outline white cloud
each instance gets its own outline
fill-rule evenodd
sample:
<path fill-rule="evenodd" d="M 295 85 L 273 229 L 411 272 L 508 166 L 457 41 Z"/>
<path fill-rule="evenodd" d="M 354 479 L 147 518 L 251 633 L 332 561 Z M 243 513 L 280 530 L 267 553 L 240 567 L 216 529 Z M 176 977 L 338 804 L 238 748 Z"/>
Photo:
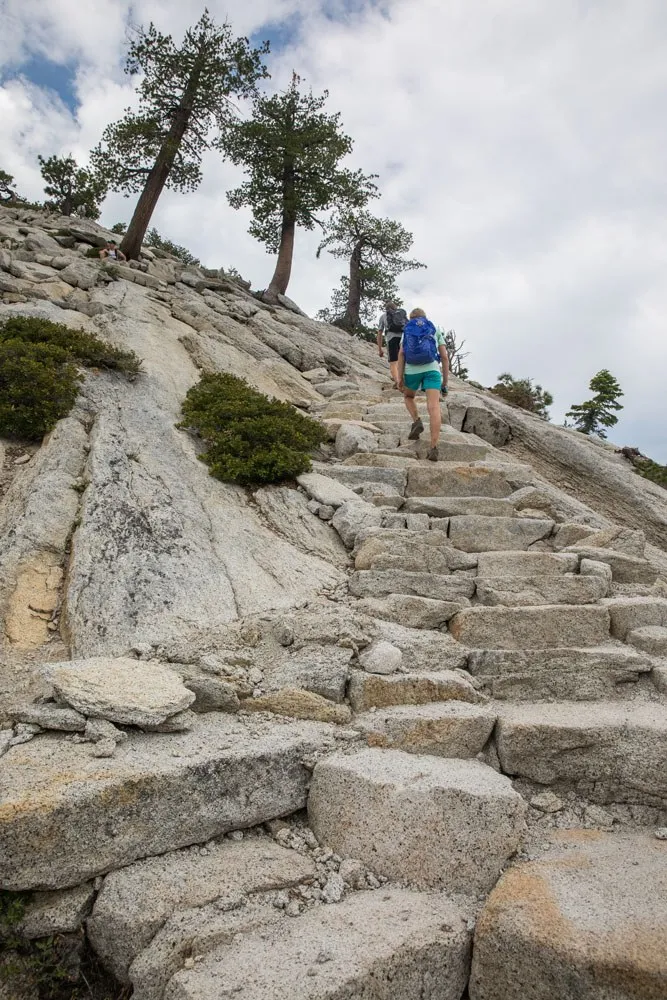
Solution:
<path fill-rule="evenodd" d="M 601 367 L 611 368 L 626 392 L 617 438 L 667 463 L 667 401 L 662 383 L 667 369 L 667 342 L 663 330 L 667 307 L 664 163 L 667 151 L 664 123 L 667 106 L 667 7 L 662 0 L 559 0 L 388 0 L 383 7 L 368 3 L 355 13 L 326 18 L 332 0 L 216 0 L 208 5 L 218 19 L 228 14 L 236 31 L 248 34 L 282 18 L 299 14 L 297 42 L 272 58 L 273 87 L 286 86 L 293 67 L 318 91 L 326 87 L 355 143 L 354 164 L 380 174 L 383 195 L 375 210 L 401 220 L 415 236 L 414 254 L 430 268 L 404 276 L 404 297 L 468 340 L 472 376 L 489 385 L 502 370 L 536 378 L 556 395 L 553 417 L 560 419 L 570 404 L 586 398 L 589 378 Z M 0 88 L 0 140 L 3 167 L 16 175 L 25 194 L 39 196 L 35 154 L 74 151 L 81 159 L 127 103 L 131 92 L 120 71 L 129 3 L 124 0 L 98 0 L 84 9 L 70 0 L 4 0 L 14 25 L 13 50 L 3 57 L 16 63 L 28 49 L 79 63 L 77 86 L 81 104 L 75 122 L 64 107 L 18 81 Z M 247 216 L 229 210 L 224 192 L 239 182 L 239 172 L 212 154 L 206 157 L 204 185 L 194 195 L 165 194 L 154 219 L 158 228 L 211 264 L 234 265 L 261 287 L 269 281 L 274 262 L 246 234 Z M 342 269 L 340 261 L 313 259 L 318 234 L 299 233 L 290 294 L 311 313 L 326 303 Z M 136 0 L 132 7 L 134 21 L 150 20 L 178 35 L 196 13 L 174 0 Z M 112 195 L 104 209 L 107 222 L 130 214 L 131 203 Z"/>

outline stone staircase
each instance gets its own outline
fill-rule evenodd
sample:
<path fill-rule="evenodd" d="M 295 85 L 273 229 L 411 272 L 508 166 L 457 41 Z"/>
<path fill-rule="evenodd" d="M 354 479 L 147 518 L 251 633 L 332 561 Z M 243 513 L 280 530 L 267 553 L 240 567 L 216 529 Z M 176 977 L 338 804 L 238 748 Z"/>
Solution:
<path fill-rule="evenodd" d="M 467 987 L 470 1000 L 656 1000 L 667 995 L 665 918 L 667 811 L 667 590 L 644 552 L 640 532 L 606 533 L 562 516 L 538 475 L 474 434 L 457 431 L 447 422 L 456 391 L 444 403 L 438 463 L 424 461 L 424 445 L 407 439 L 410 421 L 399 394 L 366 399 L 347 389 L 313 409 L 336 430 L 335 441 L 300 481 L 311 517 L 328 521 L 350 553 L 347 583 L 304 609 L 252 619 L 211 640 L 237 668 L 259 670 L 257 685 L 244 693 L 237 716 L 204 710 L 185 733 L 130 733 L 109 761 L 82 756 L 78 745 L 51 734 L 12 748 L 1 763 L 6 795 L 0 807 L 0 881 L 9 891 L 41 889 L 44 905 L 62 909 L 84 882 L 99 891 L 87 924 L 91 944 L 119 981 L 133 986 L 135 1000 L 270 1000 L 288 995 L 295 1000 L 461 1000 Z M 348 453 L 358 420 L 360 450 L 342 457 L 335 452 L 339 434 Z"/>

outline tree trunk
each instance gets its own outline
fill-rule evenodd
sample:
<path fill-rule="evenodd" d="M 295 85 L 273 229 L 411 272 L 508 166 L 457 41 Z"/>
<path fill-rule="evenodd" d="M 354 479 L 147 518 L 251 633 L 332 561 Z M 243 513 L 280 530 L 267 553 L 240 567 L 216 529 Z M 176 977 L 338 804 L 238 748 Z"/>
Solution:
<path fill-rule="evenodd" d="M 292 208 L 294 201 L 294 164 L 292 158 L 286 158 L 283 167 L 282 194 L 282 204 L 283 210 L 280 245 L 275 270 L 268 288 L 265 293 L 266 300 L 275 303 L 279 295 L 285 295 L 288 287 L 291 274 L 296 226 L 295 215 Z"/>
<path fill-rule="evenodd" d="M 174 120 L 163 142 L 137 203 L 130 223 L 121 244 L 120 249 L 128 259 L 138 259 L 143 240 L 156 205 L 167 181 L 181 143 L 189 125 L 192 111 L 192 101 L 199 82 L 199 73 L 195 72 L 191 78 L 179 106 L 174 115 Z"/>
<path fill-rule="evenodd" d="M 266 293 L 267 301 L 276 301 L 279 295 L 285 295 L 290 281 L 295 237 L 295 221 L 284 218 L 282 224 L 281 239 L 277 261 L 274 273 Z"/>
<path fill-rule="evenodd" d="M 351 332 L 359 327 L 360 319 L 361 289 L 361 264 L 362 244 L 359 240 L 355 245 L 350 260 L 348 299 L 346 309 L 341 321 L 343 327 Z"/>

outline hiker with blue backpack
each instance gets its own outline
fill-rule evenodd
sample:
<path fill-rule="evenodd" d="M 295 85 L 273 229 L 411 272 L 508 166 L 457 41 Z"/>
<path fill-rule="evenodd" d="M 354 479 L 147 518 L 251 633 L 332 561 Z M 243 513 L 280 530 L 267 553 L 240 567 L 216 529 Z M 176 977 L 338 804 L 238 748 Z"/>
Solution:
<path fill-rule="evenodd" d="M 425 392 L 429 420 L 430 448 L 427 454 L 428 460 L 438 461 L 437 447 L 441 426 L 440 394 L 447 392 L 449 365 L 444 335 L 428 320 L 424 311 L 418 308 L 411 311 L 409 320 L 404 328 L 398 360 L 398 388 L 404 393 L 404 400 L 413 422 L 408 436 L 409 440 L 417 440 L 425 429 L 419 415 L 414 394 L 422 388 Z"/>

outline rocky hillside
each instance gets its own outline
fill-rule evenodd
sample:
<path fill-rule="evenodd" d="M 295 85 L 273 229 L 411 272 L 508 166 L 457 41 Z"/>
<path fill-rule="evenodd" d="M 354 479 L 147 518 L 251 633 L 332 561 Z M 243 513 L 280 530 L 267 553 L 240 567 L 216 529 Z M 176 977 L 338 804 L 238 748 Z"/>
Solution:
<path fill-rule="evenodd" d="M 132 383 L 112 373 L 88 372 L 75 408 L 38 447 L 7 440 L 0 447 L 0 606 L 4 623 L 0 669 L 0 936 L 0 997 L 40 998 L 32 941 L 68 951 L 74 993 L 78 964 L 94 955 L 124 995 L 140 1000 L 267 1000 L 274 997 L 390 1000 L 515 1000 L 657 1000 L 667 994 L 664 893 L 667 888 L 667 491 L 639 478 L 613 447 L 548 424 L 464 383 L 451 385 L 436 464 L 424 461 L 424 445 L 408 441 L 409 418 L 373 347 L 308 318 L 286 299 L 276 308 L 255 299 L 243 282 L 145 250 L 139 263 L 109 266 L 85 255 L 110 235 L 83 221 L 0 208 L 0 315 L 42 316 L 95 334 L 142 357 L 144 371 Z M 177 426 L 182 400 L 203 369 L 227 371 L 323 420 L 329 439 L 299 482 L 249 491 L 211 479 L 192 435 Z"/>

